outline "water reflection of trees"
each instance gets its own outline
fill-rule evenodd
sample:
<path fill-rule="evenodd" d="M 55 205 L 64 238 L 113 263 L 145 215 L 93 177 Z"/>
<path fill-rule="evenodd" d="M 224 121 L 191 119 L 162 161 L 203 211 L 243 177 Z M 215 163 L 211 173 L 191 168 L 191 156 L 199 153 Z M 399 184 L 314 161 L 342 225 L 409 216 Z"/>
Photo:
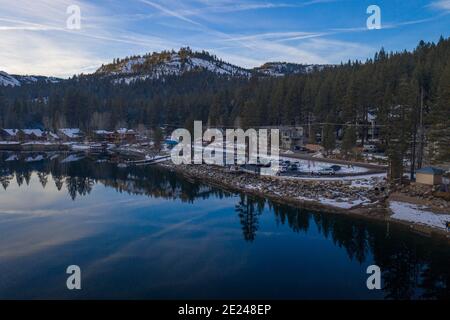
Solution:
<path fill-rule="evenodd" d="M 21 161 L 5 161 L 7 155 L 0 153 L 0 182 L 5 191 L 9 186 L 11 182 L 15 178 L 18 185 L 29 184 L 33 173 L 37 174 L 39 183 L 45 188 L 51 180 L 59 191 L 65 186 L 70 197 L 74 200 L 79 196 L 83 196 L 89 194 L 96 183 L 111 187 L 121 193 L 124 192 L 137 195 L 145 195 L 157 198 L 174 199 L 180 199 L 184 202 L 191 202 L 200 198 L 207 199 L 211 194 L 220 198 L 232 195 L 217 188 L 211 188 L 192 181 L 190 182 L 185 179 L 181 179 L 177 174 L 155 167 L 140 167 L 118 168 L 116 164 L 96 159 L 84 159 L 76 162 L 62 163 L 55 158 L 49 157 L 42 161 L 31 162 Z M 23 160 L 27 158 L 26 154 L 22 156 Z"/>
<path fill-rule="evenodd" d="M 349 258 L 361 264 L 372 263 L 377 264 L 383 272 L 383 282 L 385 297 L 391 299 L 406 299 L 415 298 L 436 299 L 450 299 L 450 250 L 438 240 L 419 237 L 400 227 L 391 225 L 388 232 L 385 224 L 365 221 L 340 215 L 313 213 L 293 207 L 281 205 L 259 198 L 240 195 L 235 211 L 240 221 L 244 239 L 250 242 L 255 241 L 259 227 L 259 219 L 265 210 L 273 213 L 278 224 L 289 226 L 292 231 L 299 233 L 316 232 L 346 251 Z M 205 199 L 213 195 L 220 198 L 231 196 L 229 193 L 181 178 L 177 174 L 153 167 L 119 169 L 113 164 L 88 160 L 62 164 L 55 160 L 28 163 L 0 161 L 0 182 L 5 190 L 15 178 L 18 185 L 29 184 L 33 172 L 37 173 L 38 180 L 44 189 L 52 180 L 58 190 L 62 190 L 65 186 L 72 199 L 89 194 L 96 182 L 113 188 L 120 192 L 172 199 L 180 199 L 185 202 L 192 202 L 196 199 Z"/>
<path fill-rule="evenodd" d="M 257 229 L 258 231 L 258 223 L 259 217 L 262 213 L 264 209 L 264 199 L 258 198 L 254 198 L 241 194 L 240 199 L 235 209 L 238 214 L 242 227 L 243 235 L 245 240 L 251 242 L 255 240 Z"/>
<path fill-rule="evenodd" d="M 383 273 L 383 287 L 386 299 L 450 299 L 450 251 L 447 244 L 443 243 L 438 239 L 418 237 L 402 226 L 390 226 L 390 231 L 387 231 L 386 224 L 379 222 L 370 222 L 345 216 L 326 213 L 311 213 L 305 210 L 267 202 L 268 209 L 274 213 L 278 223 L 283 225 L 287 224 L 293 231 L 306 233 L 313 228 L 326 238 L 332 240 L 335 245 L 345 249 L 349 258 L 361 264 L 372 263 L 380 266 Z M 261 210 L 261 202 L 246 201 L 241 199 L 241 203 L 245 204 L 246 212 L 256 218 L 264 208 L 264 204 Z M 244 226 L 243 230 L 254 230 L 250 227 L 256 224 L 252 219 L 241 220 L 241 222 L 249 222 L 250 226 Z M 253 209 L 248 207 L 253 205 Z"/>

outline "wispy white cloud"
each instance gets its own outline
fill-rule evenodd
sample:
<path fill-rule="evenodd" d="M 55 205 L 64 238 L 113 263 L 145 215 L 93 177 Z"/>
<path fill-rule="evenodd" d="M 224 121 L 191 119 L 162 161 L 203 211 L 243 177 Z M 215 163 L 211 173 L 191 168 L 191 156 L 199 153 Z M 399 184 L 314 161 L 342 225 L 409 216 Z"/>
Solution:
<path fill-rule="evenodd" d="M 438 0 L 440 1 L 435 1 L 430 4 L 430 8 L 431 7 L 435 9 L 446 11 L 450 11 L 450 0 Z"/>
<path fill-rule="evenodd" d="M 108 18 L 108 13 L 104 7 L 97 7 L 85 2 L 75 2 L 81 7 L 82 19 L 81 30 L 70 30 L 66 28 L 66 20 L 68 16 L 66 12 L 67 6 L 75 3 L 71 0 L 46 0 L 34 1 L 24 0 L 13 2 L 0 0 L 0 70 L 4 70 L 10 73 L 50 75 L 63 77 L 67 77 L 82 72 L 91 72 L 104 62 L 110 61 L 112 52 L 118 52 L 115 56 L 128 55 L 136 52 L 165 49 L 173 44 L 169 41 L 160 37 L 134 33 L 121 28 L 120 20 Z"/>
<path fill-rule="evenodd" d="M 219 49 L 211 48 L 212 52 L 228 60 L 233 63 L 246 67 L 252 67 L 260 64 L 265 60 L 271 60 L 308 63 L 327 63 L 327 61 L 312 51 L 308 50 L 304 50 L 294 45 L 288 45 L 280 42 L 307 39 L 323 35 L 321 34 L 306 32 L 274 32 L 246 35 L 238 35 L 216 30 L 208 26 L 186 17 L 187 12 L 190 12 L 185 8 L 169 9 L 151 1 L 145 0 L 139 0 L 140 2 L 148 4 L 163 13 L 180 20 L 188 22 L 195 25 L 202 33 L 201 37 L 208 33 L 209 42 L 218 44 Z M 230 10 L 238 8 L 237 5 L 227 1 L 221 1 L 219 6 L 215 0 L 214 2 L 204 1 L 211 8 L 227 8 Z M 331 0 L 317 0 L 301 3 L 302 6 L 318 3 L 329 2 Z M 240 8 L 248 8 L 252 7 L 249 3 L 244 4 L 240 3 Z M 227 49 L 223 49 L 223 44 L 226 44 Z M 269 3 L 264 5 L 271 6 Z"/>
<path fill-rule="evenodd" d="M 299 48 L 305 51 L 313 52 L 322 58 L 327 64 L 337 64 L 343 61 L 354 60 L 354 59 L 363 60 L 372 55 L 378 48 L 373 48 L 372 46 L 359 43 L 325 38 L 314 38 L 302 43 Z"/>
<path fill-rule="evenodd" d="M 283 41 L 293 39 L 303 39 L 322 35 L 321 33 L 301 32 L 269 32 L 263 33 L 248 35 L 244 35 L 230 36 L 231 37 L 222 41 L 236 41 L 257 40 L 261 40 L 265 39 L 270 40 Z"/>
<path fill-rule="evenodd" d="M 37 32 L 30 32 L 22 30 L 17 30 L 13 32 L 2 32 L 0 44 L 0 70 L 5 70 L 10 73 L 47 75 L 60 76 L 64 77 L 69 75 L 78 74 L 93 64 L 99 64 L 101 60 L 80 47 L 64 43 L 64 37 L 54 35 L 55 37 L 51 39 Z"/>
<path fill-rule="evenodd" d="M 199 23 L 192 20 L 186 17 L 178 11 L 170 9 L 155 2 L 154 2 L 147 0 L 139 0 L 139 1 L 156 9 L 167 15 L 178 19 L 189 23 L 199 25 Z"/>
<path fill-rule="evenodd" d="M 339 0 L 278 0 L 261 1 L 251 0 L 136 0 L 129 2 L 99 0 L 95 2 L 84 0 L 24 0 L 18 1 L 0 0 L 0 69 L 13 73 L 69 76 L 76 73 L 92 71 L 99 65 L 117 57 L 167 49 L 174 49 L 188 45 L 195 49 L 205 49 L 235 64 L 245 67 L 252 67 L 270 60 L 304 63 L 338 63 L 343 60 L 362 58 L 372 55 L 380 45 L 374 44 L 375 48 L 359 34 L 368 31 L 363 25 L 352 28 L 332 28 L 329 18 L 324 25 L 309 18 L 306 13 L 309 7 L 324 5 L 324 16 L 332 14 L 335 7 L 325 5 Z M 69 4 L 79 4 L 82 10 L 82 30 L 65 29 L 67 15 L 65 10 Z M 383 29 L 393 29 L 408 25 L 425 23 L 435 18 L 423 18 L 418 15 L 416 20 L 384 24 Z M 433 8 L 448 11 L 450 0 L 432 2 Z M 287 8 L 292 8 L 304 18 L 296 20 Z"/>
<path fill-rule="evenodd" d="M 291 3 L 277 2 L 246 1 L 232 0 L 189 0 L 185 1 L 169 0 L 162 1 L 136 0 L 150 6 L 158 10 L 160 15 L 169 16 L 177 18 L 191 23 L 198 24 L 198 22 L 193 21 L 192 18 L 196 17 L 202 20 L 212 22 L 217 20 L 221 14 L 228 14 L 237 12 L 288 8 L 299 8 L 306 7 L 318 4 L 322 4 L 336 2 L 342 0 L 315 0 Z M 140 19 L 148 19 L 155 18 L 155 14 L 136 14 L 133 18 Z"/>
<path fill-rule="evenodd" d="M 414 25 L 419 24 L 430 22 L 439 18 L 441 18 L 438 16 L 436 17 L 434 17 L 422 19 L 413 20 L 405 21 L 395 22 L 384 24 L 382 25 L 382 29 L 392 29 L 401 27 L 406 26 Z"/>
<path fill-rule="evenodd" d="M 255 2 L 244 1 L 244 2 L 226 0 L 210 1 L 211 0 L 201 1 L 202 0 L 198 1 L 205 5 L 203 8 L 191 11 L 192 14 L 198 14 L 208 12 L 213 12 L 226 13 L 242 11 L 257 10 L 267 9 L 286 8 L 299 8 L 319 4 L 329 3 L 339 1 L 337 0 L 315 0 L 292 3 L 274 2 L 263 2 L 259 1 Z"/>

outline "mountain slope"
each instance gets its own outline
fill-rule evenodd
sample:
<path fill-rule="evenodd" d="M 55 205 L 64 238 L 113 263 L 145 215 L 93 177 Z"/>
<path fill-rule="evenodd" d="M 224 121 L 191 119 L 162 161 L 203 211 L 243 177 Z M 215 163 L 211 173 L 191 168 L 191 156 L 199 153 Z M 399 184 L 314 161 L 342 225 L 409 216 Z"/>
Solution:
<path fill-rule="evenodd" d="M 131 83 L 137 80 L 154 79 L 158 79 L 167 76 L 178 76 L 188 72 L 200 72 L 205 71 L 214 73 L 218 75 L 237 77 L 248 77 L 252 75 L 251 71 L 222 61 L 206 52 L 194 52 L 187 48 L 182 48 L 177 52 L 173 52 L 164 51 L 160 53 L 154 53 L 143 56 L 138 56 L 127 58 L 121 60 L 117 59 L 112 64 L 104 65 L 96 71 L 97 75 L 109 76 L 116 77 L 115 82 L 120 82 Z"/>
<path fill-rule="evenodd" d="M 116 59 L 110 64 L 102 65 L 95 73 L 86 76 L 98 76 L 102 78 L 110 79 L 115 84 L 132 84 L 137 81 L 161 79 L 168 76 L 180 76 L 187 73 L 198 72 L 209 72 L 219 76 L 245 78 L 249 78 L 253 76 L 262 77 L 280 77 L 295 74 L 305 74 L 321 70 L 326 66 L 322 65 L 308 65 L 291 63 L 275 62 L 270 62 L 258 67 L 251 69 L 247 69 L 228 63 L 205 51 L 199 52 L 195 52 L 188 48 L 181 48 L 178 52 L 172 51 L 164 51 L 156 53 L 147 54 L 143 56 L 134 56 L 121 59 Z M 0 86 L 4 86 L 19 87 L 23 85 L 37 83 L 41 81 L 48 83 L 56 83 L 63 80 L 51 77 L 10 75 L 5 72 L 0 71 Z"/>
<path fill-rule="evenodd" d="M 44 81 L 48 83 L 56 83 L 62 80 L 53 77 L 35 76 L 31 76 L 11 75 L 2 71 L 0 71 L 0 86 L 20 87 L 21 86 L 27 84 L 31 84 L 36 83 L 40 81 Z"/>
<path fill-rule="evenodd" d="M 12 86 L 10 87 L 20 86 L 21 84 L 19 80 L 18 80 L 14 77 L 6 73 L 7 72 L 0 71 L 0 86 Z"/>
<path fill-rule="evenodd" d="M 307 65 L 291 63 L 279 62 L 268 62 L 261 66 L 253 69 L 254 72 L 268 76 L 278 77 L 295 74 L 305 74 L 310 73 L 314 71 L 319 71 L 326 67 L 325 65 Z"/>
<path fill-rule="evenodd" d="M 124 83 L 129 84 L 139 80 L 154 79 L 159 79 L 165 76 L 179 76 L 189 72 L 210 72 L 218 75 L 232 77 L 249 77 L 253 76 L 268 77 L 278 77 L 293 74 L 304 74 L 323 69 L 326 66 L 320 65 L 306 65 L 290 63 L 273 62 L 264 64 L 260 67 L 249 69 L 242 68 L 223 61 L 212 55 L 207 52 L 194 52 L 188 48 L 182 48 L 178 52 L 172 51 L 166 51 L 139 56 L 130 57 L 123 59 L 115 59 L 112 64 L 103 65 L 96 71 L 95 75 L 101 75 L 105 77 L 113 77 L 115 83 Z"/>

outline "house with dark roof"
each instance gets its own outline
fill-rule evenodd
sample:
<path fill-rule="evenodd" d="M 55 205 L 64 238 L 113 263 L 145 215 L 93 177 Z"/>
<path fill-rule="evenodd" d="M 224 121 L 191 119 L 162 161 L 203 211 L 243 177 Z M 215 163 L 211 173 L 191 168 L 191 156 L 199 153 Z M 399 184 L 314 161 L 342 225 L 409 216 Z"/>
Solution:
<path fill-rule="evenodd" d="M 416 182 L 421 184 L 430 185 L 437 185 L 442 183 L 442 179 L 445 172 L 445 171 L 439 168 L 433 167 L 425 167 L 416 171 Z"/>
<path fill-rule="evenodd" d="M 82 141 L 84 137 L 83 138 L 83 134 L 80 129 L 76 128 L 62 128 L 57 131 L 57 134 L 62 141 Z"/>
<path fill-rule="evenodd" d="M 40 129 L 23 129 L 20 131 L 22 131 L 24 135 L 24 139 L 28 141 L 32 141 L 45 140 L 46 137 L 45 136 L 44 132 Z"/>
<path fill-rule="evenodd" d="M 19 137 L 21 132 L 20 131 L 19 129 L 0 129 L 0 140 L 7 141 L 18 141 L 20 137 Z"/>
<path fill-rule="evenodd" d="M 114 140 L 120 142 L 135 143 L 136 141 L 136 133 L 133 129 L 121 128 L 114 131 Z"/>
<path fill-rule="evenodd" d="M 103 130 L 95 130 L 92 135 L 95 140 L 98 141 L 105 141 L 114 142 L 114 133 L 113 131 Z"/>

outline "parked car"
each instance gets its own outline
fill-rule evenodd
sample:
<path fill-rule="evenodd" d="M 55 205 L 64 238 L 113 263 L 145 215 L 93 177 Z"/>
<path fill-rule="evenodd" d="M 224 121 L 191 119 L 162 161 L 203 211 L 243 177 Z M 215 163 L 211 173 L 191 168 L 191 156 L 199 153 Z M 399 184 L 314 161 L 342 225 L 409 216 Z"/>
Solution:
<path fill-rule="evenodd" d="M 337 165 L 333 165 L 329 168 L 331 169 L 335 172 L 337 172 L 341 170 L 342 168 L 341 166 Z"/>
<path fill-rule="evenodd" d="M 333 169 L 329 168 L 324 168 L 318 171 L 318 175 L 335 175 L 335 171 Z"/>
<path fill-rule="evenodd" d="M 302 146 L 297 146 L 293 149 L 298 152 L 305 152 L 309 151 L 308 149 Z"/>
<path fill-rule="evenodd" d="M 279 171 L 281 173 L 286 173 L 288 171 L 288 167 L 283 165 L 284 166 L 280 166 Z"/>
<path fill-rule="evenodd" d="M 376 152 L 377 150 L 377 149 L 376 145 L 364 145 L 363 150 L 365 152 Z"/>

